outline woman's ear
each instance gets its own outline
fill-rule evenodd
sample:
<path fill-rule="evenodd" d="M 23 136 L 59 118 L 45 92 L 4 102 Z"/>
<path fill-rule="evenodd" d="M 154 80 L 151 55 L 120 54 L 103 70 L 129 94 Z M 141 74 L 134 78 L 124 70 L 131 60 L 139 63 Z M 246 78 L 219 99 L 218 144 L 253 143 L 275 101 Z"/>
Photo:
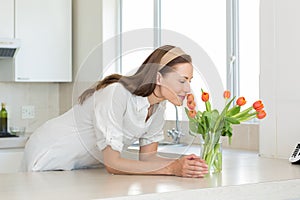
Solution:
<path fill-rule="evenodd" d="M 162 78 L 163 78 L 160 72 L 157 72 L 156 83 L 157 85 L 161 85 Z"/>

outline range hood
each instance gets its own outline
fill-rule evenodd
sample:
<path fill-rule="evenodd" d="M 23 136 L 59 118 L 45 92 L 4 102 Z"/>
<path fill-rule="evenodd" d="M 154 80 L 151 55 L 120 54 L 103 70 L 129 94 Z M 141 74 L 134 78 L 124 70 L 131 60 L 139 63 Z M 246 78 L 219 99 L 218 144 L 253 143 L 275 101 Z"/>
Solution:
<path fill-rule="evenodd" d="M 0 39 L 0 59 L 9 59 L 14 58 L 17 52 L 20 47 L 20 41 L 19 39 L 1 38 Z"/>

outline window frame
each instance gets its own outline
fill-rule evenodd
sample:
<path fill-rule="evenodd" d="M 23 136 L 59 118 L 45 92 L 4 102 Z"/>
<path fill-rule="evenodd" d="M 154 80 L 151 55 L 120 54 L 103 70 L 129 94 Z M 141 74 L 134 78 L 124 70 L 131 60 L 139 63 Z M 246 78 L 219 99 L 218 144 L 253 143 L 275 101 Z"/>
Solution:
<path fill-rule="evenodd" d="M 226 81 L 226 89 L 231 91 L 233 96 L 239 96 L 240 92 L 240 83 L 239 68 L 240 70 L 239 61 L 239 0 L 226 0 L 226 14 L 227 12 L 226 21 L 226 32 L 227 30 L 226 43 L 226 67 L 227 74 Z M 154 6 L 154 21 L 153 25 L 154 31 L 154 45 L 153 43 L 154 48 L 161 46 L 161 0 L 153 0 Z M 122 12 L 123 0 L 118 0 L 118 9 L 117 13 L 118 17 L 117 28 L 117 34 L 120 35 L 118 43 L 118 51 L 119 62 L 117 66 L 117 72 L 122 73 Z"/>

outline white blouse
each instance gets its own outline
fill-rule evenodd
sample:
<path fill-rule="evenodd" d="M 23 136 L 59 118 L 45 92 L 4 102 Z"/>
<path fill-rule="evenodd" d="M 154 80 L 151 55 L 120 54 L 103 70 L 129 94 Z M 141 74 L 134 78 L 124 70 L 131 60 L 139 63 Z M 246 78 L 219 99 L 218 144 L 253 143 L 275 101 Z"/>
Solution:
<path fill-rule="evenodd" d="M 97 145 L 100 150 L 104 149 L 108 144 L 115 150 L 121 152 L 124 146 L 126 147 L 139 139 L 140 144 L 141 146 L 160 141 L 164 138 L 163 133 L 165 102 L 155 106 L 152 116 L 146 121 L 146 118 L 148 113 L 148 109 L 150 105 L 147 97 L 142 97 L 133 95 L 126 89 L 120 83 L 110 85 L 105 89 L 95 94 L 94 99 L 95 108 L 93 121 L 94 123 L 95 132 L 97 139 Z"/>
<path fill-rule="evenodd" d="M 148 110 L 150 105 L 147 97 L 136 96 L 132 94 L 120 83 L 114 83 L 101 90 L 97 91 L 81 105 L 75 105 L 68 111 L 59 117 L 49 120 L 35 131 L 31 136 L 25 147 L 23 163 L 21 170 L 26 171 L 61 170 L 68 170 L 93 166 L 102 162 L 102 151 L 108 144 L 115 150 L 121 152 L 127 149 L 127 147 L 138 140 L 141 146 L 156 142 L 163 140 L 164 136 L 163 131 L 164 121 L 165 101 L 155 105 L 153 113 L 150 118 L 146 121 Z"/>

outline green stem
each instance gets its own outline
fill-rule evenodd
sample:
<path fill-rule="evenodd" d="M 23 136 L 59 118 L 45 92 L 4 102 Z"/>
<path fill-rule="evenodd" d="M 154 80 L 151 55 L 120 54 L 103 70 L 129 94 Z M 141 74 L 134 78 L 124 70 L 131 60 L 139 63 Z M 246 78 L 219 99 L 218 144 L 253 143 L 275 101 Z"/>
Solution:
<path fill-rule="evenodd" d="M 202 159 L 204 159 L 205 160 L 209 170 L 213 168 L 215 172 L 218 172 L 222 170 L 222 153 L 220 149 L 221 145 L 219 142 L 215 143 L 211 140 L 207 143 L 203 144 L 202 155 Z"/>
<path fill-rule="evenodd" d="M 230 116 L 233 118 L 237 118 L 241 117 L 246 114 L 254 108 L 252 106 L 248 108 L 241 112 L 236 114 L 237 115 Z"/>

